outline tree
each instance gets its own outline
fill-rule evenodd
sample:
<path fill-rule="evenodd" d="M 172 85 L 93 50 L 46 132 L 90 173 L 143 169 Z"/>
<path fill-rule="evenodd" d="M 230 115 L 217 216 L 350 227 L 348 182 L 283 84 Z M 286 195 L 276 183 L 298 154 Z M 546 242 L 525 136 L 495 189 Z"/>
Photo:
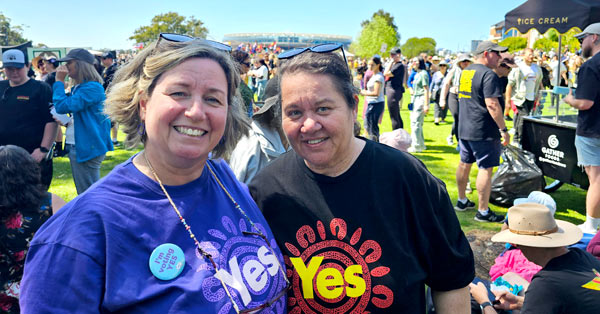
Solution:
<path fill-rule="evenodd" d="M 537 40 L 534 44 L 534 49 L 540 49 L 545 51 L 554 50 L 558 49 L 558 38 L 559 34 L 555 29 L 551 29 L 541 38 Z M 565 33 L 562 37 L 562 46 L 564 51 L 565 48 L 571 52 L 574 52 L 580 49 L 580 43 L 574 36 L 582 31 L 578 28 L 573 28 Z"/>
<path fill-rule="evenodd" d="M 519 51 L 527 47 L 527 39 L 522 37 L 508 37 L 498 43 L 501 46 L 507 47 L 509 52 L 512 52 Z"/>
<path fill-rule="evenodd" d="M 194 37 L 201 38 L 205 38 L 208 33 L 208 29 L 203 26 L 204 23 L 193 16 L 187 18 L 174 12 L 167 12 L 169 13 L 160 14 L 153 17 L 150 25 L 146 26 L 142 26 L 135 30 L 133 35 L 128 39 L 134 40 L 137 43 L 142 43 L 147 44 L 157 39 L 160 33 L 170 33 L 183 34 Z"/>
<path fill-rule="evenodd" d="M 385 19 L 388 24 L 389 25 L 393 28 L 397 35 L 397 41 L 400 42 L 401 38 L 400 33 L 398 33 L 398 29 L 396 25 L 395 26 L 394 18 L 390 13 L 385 11 L 382 9 L 380 9 L 372 15 L 371 21 L 370 20 L 366 20 L 361 22 L 361 27 L 365 28 L 364 27 L 373 20 L 376 16 L 379 16 Z"/>
<path fill-rule="evenodd" d="M 398 43 L 396 31 L 388 23 L 385 18 L 378 16 L 374 16 L 372 20 L 364 26 L 356 43 L 352 46 L 352 50 L 358 55 L 366 58 L 371 57 L 376 54 L 386 54 Z M 381 51 L 382 46 L 385 46 L 385 51 Z"/>
<path fill-rule="evenodd" d="M 0 35 L 0 45 L 8 46 L 12 46 L 21 44 L 28 41 L 28 40 L 23 37 L 23 25 L 10 25 L 11 19 L 7 17 L 0 12 Z"/>
<path fill-rule="evenodd" d="M 433 39 L 428 37 L 421 38 L 413 37 L 408 39 L 402 47 L 402 53 L 409 58 L 417 56 L 421 53 L 424 52 L 430 55 L 434 55 L 437 42 Z"/>

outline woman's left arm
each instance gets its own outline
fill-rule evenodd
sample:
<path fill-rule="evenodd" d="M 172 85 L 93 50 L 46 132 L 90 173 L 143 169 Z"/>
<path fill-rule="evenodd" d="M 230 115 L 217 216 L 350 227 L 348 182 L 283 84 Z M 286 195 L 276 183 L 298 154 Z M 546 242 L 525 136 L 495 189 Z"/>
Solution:
<path fill-rule="evenodd" d="M 381 82 L 377 81 L 374 84 L 373 92 L 366 89 L 361 90 L 361 95 L 366 96 L 378 96 L 381 86 Z"/>

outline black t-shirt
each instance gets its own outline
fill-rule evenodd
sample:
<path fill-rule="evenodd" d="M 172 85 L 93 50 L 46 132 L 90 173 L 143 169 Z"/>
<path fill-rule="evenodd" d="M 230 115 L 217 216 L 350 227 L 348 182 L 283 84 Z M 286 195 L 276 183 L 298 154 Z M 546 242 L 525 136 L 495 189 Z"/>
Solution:
<path fill-rule="evenodd" d="M 500 104 L 504 105 L 505 104 L 505 100 L 504 96 L 506 92 L 506 90 L 508 83 L 508 77 L 498 77 L 498 81 L 500 86 L 501 95 L 502 96 L 498 97 Z"/>
<path fill-rule="evenodd" d="M 117 65 L 118 64 L 114 63 L 112 65 L 107 68 L 105 68 L 102 74 L 103 80 L 104 81 L 103 86 L 105 90 L 106 90 L 112 81 L 113 78 L 115 73 L 117 70 Z"/>
<path fill-rule="evenodd" d="M 52 89 L 53 84 L 56 82 L 56 72 L 52 72 L 45 77 L 43 81 L 48 84 L 51 89 Z"/>
<path fill-rule="evenodd" d="M 293 150 L 284 154 L 260 171 L 248 188 L 268 222 L 284 254 L 289 277 L 293 287 L 288 296 L 288 311 L 296 313 L 348 313 L 352 312 L 425 313 L 424 283 L 435 290 L 444 291 L 466 287 L 474 277 L 474 265 L 472 252 L 459 224 L 443 182 L 432 175 L 417 158 L 384 145 L 368 141 L 353 165 L 344 173 L 336 178 L 313 173 Z"/>
<path fill-rule="evenodd" d="M 27 82 L 19 86 L 13 87 L 9 87 L 9 81 L 0 81 L 0 95 L 2 95 L 0 101 L 0 145 L 5 145 L 10 144 L 22 147 L 30 153 L 40 146 L 43 137 L 45 125 L 49 122 L 55 122 L 50 113 L 49 105 L 52 101 L 52 92 L 49 86 L 45 83 L 37 80 L 29 79 Z"/>
<path fill-rule="evenodd" d="M 481 64 L 471 64 L 461 72 L 459 84 L 459 124 L 458 137 L 465 140 L 477 141 L 499 139 L 500 135 L 498 126 L 491 116 L 487 109 L 485 102 L 485 98 L 498 98 L 502 96 L 498 76 L 489 68 Z M 504 108 L 504 104 L 500 103 L 503 112 Z"/>
<path fill-rule="evenodd" d="M 389 78 L 386 88 L 388 88 L 392 89 L 397 92 L 402 93 L 404 92 L 404 88 L 403 83 L 405 72 L 405 67 L 403 63 L 401 62 L 397 62 L 391 66 L 390 71 L 394 76 Z"/>
<path fill-rule="evenodd" d="M 587 110 L 579 110 L 576 134 L 581 136 L 588 137 L 600 138 L 600 53 L 598 53 L 586 61 L 581 67 L 578 73 L 577 80 L 576 99 L 584 99 L 591 100 L 595 103 Z"/>
<path fill-rule="evenodd" d="M 534 276 L 528 289 L 525 294 L 524 303 L 520 314 L 537 313 L 551 314 L 556 313 L 600 313 L 600 275 L 594 273 L 594 270 L 600 271 L 600 261 L 590 254 L 577 248 L 571 248 L 568 253 L 550 260 L 547 265 Z"/>

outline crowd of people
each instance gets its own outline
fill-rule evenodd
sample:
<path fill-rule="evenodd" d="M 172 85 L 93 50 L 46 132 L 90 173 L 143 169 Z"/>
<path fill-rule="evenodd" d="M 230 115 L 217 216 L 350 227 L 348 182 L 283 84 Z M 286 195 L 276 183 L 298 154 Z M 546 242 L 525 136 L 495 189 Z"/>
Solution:
<path fill-rule="evenodd" d="M 11 313 L 190 313 L 251 313 L 255 312 L 290 313 L 366 312 L 423 313 L 427 305 L 436 313 L 492 312 L 517 309 L 524 313 L 585 313 L 600 308 L 600 232 L 600 178 L 598 112 L 600 108 L 600 26 L 597 22 L 577 35 L 582 45 L 582 55 L 568 54 L 560 61 L 553 55 L 526 48 L 515 56 L 494 42 L 482 41 L 471 55 L 403 57 L 401 48 L 393 48 L 387 57 L 346 58 L 342 45 L 326 44 L 276 53 L 252 53 L 213 41 L 165 32 L 138 54 L 128 55 L 108 51 L 96 56 L 85 49 L 71 49 L 64 58 L 45 53 L 28 62 L 25 52 L 13 48 L 2 53 L 4 79 L 0 85 L 0 311 Z M 541 107 L 540 92 L 550 86 L 577 86 L 563 101 L 579 110 L 576 142 L 578 161 L 590 178 L 584 225 L 578 226 L 554 218 L 557 203 L 541 191 L 515 201 L 505 217 L 489 209 L 492 174 L 511 138 L 506 122 L 514 111 L 514 142 L 521 142 L 523 118 Z M 458 200 L 453 205 L 444 182 L 435 177 L 413 153 L 426 152 L 424 122 L 432 106 L 435 126 L 452 119 L 452 130 L 446 140 L 461 156 L 456 172 Z M 498 272 L 491 283 L 475 278 L 474 256 L 454 212 L 477 208 L 476 221 L 502 223 L 502 230 L 491 240 L 510 244 L 496 261 Z M 380 125 L 386 103 L 394 131 L 406 126 L 400 115 L 405 90 L 410 91 L 410 145 L 405 152 L 381 143 Z M 68 156 L 78 196 L 67 203 L 47 191 L 52 181 L 53 159 Z M 108 152 L 121 145 L 143 148 L 101 179 L 99 170 Z M 477 163 L 477 204 L 466 197 L 472 164 Z M 521 258 L 528 272 L 514 265 L 502 264 L 504 254 Z M 364 98 L 364 112 L 359 113 L 359 94 Z M 119 131 L 125 134 L 125 143 L 118 142 Z M 364 130 L 356 121 L 363 114 Z"/>

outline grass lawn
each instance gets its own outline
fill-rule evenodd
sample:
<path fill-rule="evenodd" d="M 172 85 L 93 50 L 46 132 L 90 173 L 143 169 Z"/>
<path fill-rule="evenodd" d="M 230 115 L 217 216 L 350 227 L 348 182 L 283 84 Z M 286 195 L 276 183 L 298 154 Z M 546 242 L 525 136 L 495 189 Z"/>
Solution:
<path fill-rule="evenodd" d="M 452 117 L 449 111 L 447 119 L 450 123 L 437 125 L 433 125 L 433 106 L 425 119 L 424 132 L 426 140 L 427 151 L 415 155 L 422 160 L 431 172 L 446 183 L 448 191 L 453 202 L 457 200 L 457 190 L 455 180 L 455 173 L 459 160 L 459 156 L 455 148 L 447 145 L 446 138 L 450 133 Z M 557 203 L 557 209 L 556 218 L 566 220 L 577 224 L 582 223 L 585 218 L 585 191 L 569 185 L 564 185 L 560 189 L 552 194 Z M 68 202 L 77 196 L 72 179 L 68 157 L 54 159 L 54 176 L 50 191 L 57 194 Z M 112 170 L 115 166 L 124 161 L 140 149 L 128 150 L 117 148 L 113 152 L 109 152 L 102 165 L 101 172 L 102 177 Z M 458 217 L 465 232 L 475 229 L 499 230 L 499 224 L 481 223 L 473 220 L 476 210 L 471 210 L 464 212 L 457 212 Z M 410 120 L 407 105 L 409 98 L 407 93 L 403 99 L 404 103 L 402 107 L 401 114 L 406 130 L 410 132 Z M 381 133 L 391 131 L 391 122 L 386 108 L 380 128 Z M 471 173 L 471 184 L 474 190 L 477 172 L 475 164 Z M 363 100 L 361 96 L 359 107 L 359 120 L 362 125 Z M 504 214 L 506 209 L 489 204 L 493 211 Z M 467 197 L 477 203 L 477 190 Z M 119 133 L 119 141 L 124 140 L 124 135 Z M 508 122 L 509 129 L 513 123 Z"/>

